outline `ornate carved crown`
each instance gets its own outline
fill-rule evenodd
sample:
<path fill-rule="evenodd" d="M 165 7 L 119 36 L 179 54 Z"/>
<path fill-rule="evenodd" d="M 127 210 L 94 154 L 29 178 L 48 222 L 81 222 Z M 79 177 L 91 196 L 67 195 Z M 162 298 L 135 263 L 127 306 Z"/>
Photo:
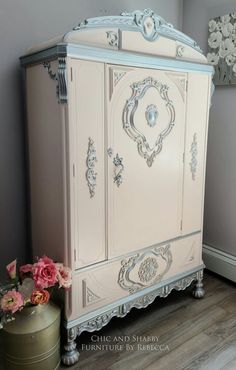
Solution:
<path fill-rule="evenodd" d="M 77 26 L 72 29 L 76 31 L 79 30 L 89 29 L 87 28 L 117 27 L 123 30 L 129 30 L 141 32 L 144 38 L 149 41 L 154 41 L 160 36 L 167 37 L 184 43 L 192 47 L 198 51 L 198 52 L 202 52 L 200 48 L 195 41 L 183 33 L 175 29 L 172 24 L 168 23 L 161 17 L 154 13 L 154 11 L 150 9 L 146 9 L 142 11 L 136 10 L 132 12 L 124 12 L 119 16 L 106 16 L 102 17 L 90 18 L 81 23 Z"/>

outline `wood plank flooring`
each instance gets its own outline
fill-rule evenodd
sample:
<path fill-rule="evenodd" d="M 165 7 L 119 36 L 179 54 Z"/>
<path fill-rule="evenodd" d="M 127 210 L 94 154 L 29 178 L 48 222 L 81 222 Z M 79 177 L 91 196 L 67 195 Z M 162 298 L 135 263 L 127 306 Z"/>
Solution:
<path fill-rule="evenodd" d="M 178 370 L 236 370 L 236 284 L 207 271 L 204 280 L 206 295 L 202 300 L 195 300 L 190 293 L 190 288 L 180 292 L 173 292 L 166 298 L 157 298 L 154 303 L 145 309 L 140 310 L 134 309 L 123 319 L 114 318 L 108 325 L 99 332 L 89 333 L 83 333 L 78 339 L 78 345 L 80 353 L 80 362 L 69 369 L 72 370 Z M 61 366 L 59 370 L 63 370 L 67 367 Z"/>

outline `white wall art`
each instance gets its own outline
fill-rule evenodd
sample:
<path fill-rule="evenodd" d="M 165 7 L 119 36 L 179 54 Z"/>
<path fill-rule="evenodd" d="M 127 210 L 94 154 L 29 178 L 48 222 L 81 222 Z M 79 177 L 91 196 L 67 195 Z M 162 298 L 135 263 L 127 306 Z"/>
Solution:
<path fill-rule="evenodd" d="M 213 80 L 216 85 L 223 85 L 236 84 L 236 12 L 235 12 L 212 19 L 209 22 L 209 32 L 208 43 L 209 51 L 207 55 L 208 62 L 214 66 L 215 70 L 214 80 Z"/>

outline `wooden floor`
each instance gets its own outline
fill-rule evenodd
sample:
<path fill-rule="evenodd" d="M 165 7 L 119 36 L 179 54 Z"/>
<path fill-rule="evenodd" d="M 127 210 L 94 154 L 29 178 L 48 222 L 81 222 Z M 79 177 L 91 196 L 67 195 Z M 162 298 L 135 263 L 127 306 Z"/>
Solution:
<path fill-rule="evenodd" d="M 206 296 L 201 300 L 195 300 L 190 293 L 190 288 L 180 292 L 173 292 L 166 298 L 157 298 L 154 303 L 145 309 L 139 310 L 134 309 L 123 319 L 114 318 L 102 331 L 91 333 L 83 333 L 78 340 L 80 353 L 80 362 L 69 369 L 72 370 L 78 369 L 85 370 L 167 370 L 190 370 L 198 369 L 217 370 L 221 369 L 228 370 L 236 370 L 236 285 L 225 279 L 210 273 L 205 273 L 205 282 Z M 66 369 L 62 365 L 59 370 Z M 95 349 L 100 345 L 102 349 Z"/>

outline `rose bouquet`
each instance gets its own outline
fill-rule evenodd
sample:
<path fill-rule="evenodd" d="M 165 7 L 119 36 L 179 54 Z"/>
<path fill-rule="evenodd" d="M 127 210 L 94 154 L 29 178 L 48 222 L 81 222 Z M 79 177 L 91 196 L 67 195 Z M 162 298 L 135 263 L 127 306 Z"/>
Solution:
<path fill-rule="evenodd" d="M 24 265 L 19 268 L 19 276 L 17 276 L 16 269 L 17 262 L 16 260 L 7 265 L 6 267 L 8 275 L 8 281 L 4 284 L 0 286 L 0 328 L 2 328 L 3 324 L 14 319 L 14 314 L 28 306 L 32 306 L 42 304 L 46 304 L 49 300 L 51 296 L 53 287 L 57 286 L 59 288 L 69 289 L 72 282 L 72 276 L 71 269 L 65 266 L 61 263 L 57 263 L 47 256 L 43 256 L 37 260 L 34 264 L 28 264 Z"/>

